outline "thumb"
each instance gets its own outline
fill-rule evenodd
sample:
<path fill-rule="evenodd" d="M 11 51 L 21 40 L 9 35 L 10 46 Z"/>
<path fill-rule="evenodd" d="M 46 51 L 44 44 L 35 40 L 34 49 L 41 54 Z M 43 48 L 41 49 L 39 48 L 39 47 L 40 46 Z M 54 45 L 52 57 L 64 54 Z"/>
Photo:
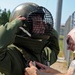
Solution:
<path fill-rule="evenodd" d="M 34 66 L 32 61 L 30 61 L 29 64 L 30 67 Z"/>

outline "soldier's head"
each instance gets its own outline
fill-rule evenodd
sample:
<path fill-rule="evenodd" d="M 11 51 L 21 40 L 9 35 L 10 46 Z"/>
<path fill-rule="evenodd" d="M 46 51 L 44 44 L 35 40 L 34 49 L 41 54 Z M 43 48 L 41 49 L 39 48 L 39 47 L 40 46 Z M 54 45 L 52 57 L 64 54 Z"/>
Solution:
<path fill-rule="evenodd" d="M 16 18 L 16 17 L 20 15 L 25 17 L 26 19 L 26 21 L 25 21 L 23 26 L 21 27 L 25 28 L 25 31 L 26 29 L 29 33 L 34 34 L 42 34 L 46 31 L 44 30 L 48 30 L 49 31 L 53 26 L 53 18 L 50 12 L 45 8 L 34 3 L 27 2 L 29 3 L 24 3 L 17 6 L 12 12 L 10 16 L 9 22 L 10 21 L 11 21 Z M 21 36 L 21 34 L 23 35 L 25 34 L 22 34 L 21 30 L 19 33 Z"/>

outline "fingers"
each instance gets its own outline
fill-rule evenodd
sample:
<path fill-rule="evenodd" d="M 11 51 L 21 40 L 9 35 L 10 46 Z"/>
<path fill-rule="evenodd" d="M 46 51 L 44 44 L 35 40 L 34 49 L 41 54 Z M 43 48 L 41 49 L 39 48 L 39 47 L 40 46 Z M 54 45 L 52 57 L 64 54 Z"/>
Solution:
<path fill-rule="evenodd" d="M 20 15 L 16 18 L 22 20 L 26 20 L 26 18 Z"/>
<path fill-rule="evenodd" d="M 37 68 L 35 66 L 31 65 L 31 67 L 29 67 L 25 68 L 25 72 L 27 73 L 24 74 L 28 75 L 26 74 L 31 75 L 38 75 L 36 74 Z"/>
<path fill-rule="evenodd" d="M 29 75 L 26 71 L 24 74 L 25 75 Z"/>
<path fill-rule="evenodd" d="M 38 62 L 35 62 L 36 65 L 42 69 L 48 68 L 47 67 L 47 66 L 42 64 Z M 35 66 L 31 60 L 29 64 L 30 67 Z"/>
<path fill-rule="evenodd" d="M 27 72 L 31 69 L 28 67 L 24 69 L 26 70 L 25 71 Z"/>
<path fill-rule="evenodd" d="M 40 67 L 42 69 L 44 69 L 48 67 L 38 62 L 36 62 L 36 65 Z"/>
<path fill-rule="evenodd" d="M 45 68 L 46 69 L 48 67 L 38 62 L 35 62 L 37 66 L 38 65 L 41 69 L 42 70 L 39 70 L 34 66 L 32 61 L 30 61 L 29 65 L 30 67 L 25 68 L 25 72 L 27 73 L 24 74 L 29 75 L 27 74 L 32 75 L 37 75 L 37 71 L 43 72 L 41 71 L 46 72 Z"/>
<path fill-rule="evenodd" d="M 22 20 L 26 20 L 26 18 L 22 16 L 18 16 L 19 19 Z"/>
<path fill-rule="evenodd" d="M 29 67 L 34 66 L 32 61 L 30 61 L 29 66 L 31 66 Z"/>

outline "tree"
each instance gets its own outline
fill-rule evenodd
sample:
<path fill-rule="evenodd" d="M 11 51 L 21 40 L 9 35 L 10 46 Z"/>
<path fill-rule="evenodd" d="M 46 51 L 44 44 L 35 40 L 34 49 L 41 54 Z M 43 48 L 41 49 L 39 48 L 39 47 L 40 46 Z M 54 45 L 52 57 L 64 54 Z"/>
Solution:
<path fill-rule="evenodd" d="M 6 9 L 2 10 L 0 8 L 0 25 L 3 24 L 4 24 L 9 21 L 10 14 L 11 14 L 10 10 L 6 11 Z"/>

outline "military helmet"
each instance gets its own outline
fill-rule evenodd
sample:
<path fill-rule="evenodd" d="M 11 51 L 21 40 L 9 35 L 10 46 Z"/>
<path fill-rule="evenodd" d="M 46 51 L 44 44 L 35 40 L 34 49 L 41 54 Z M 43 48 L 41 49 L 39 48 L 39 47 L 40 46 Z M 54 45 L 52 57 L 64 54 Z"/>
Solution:
<path fill-rule="evenodd" d="M 42 17 L 43 21 L 48 25 L 48 29 L 46 29 L 49 34 L 50 32 L 50 31 L 53 27 L 53 18 L 51 13 L 49 12 L 51 11 L 49 11 L 44 7 L 38 5 L 34 3 L 29 2 L 27 3 L 23 3 L 14 8 L 14 9 L 11 14 L 9 19 L 9 23 L 10 22 L 16 18 L 16 17 L 20 15 L 25 17 L 26 19 L 26 21 L 24 22 L 26 26 L 25 30 L 26 28 L 27 30 L 27 31 L 31 33 L 32 31 L 32 24 L 33 26 L 31 18 L 32 16 L 36 16 L 38 14 Z"/>
<path fill-rule="evenodd" d="M 14 9 L 11 14 L 9 20 L 10 21 L 14 20 L 16 17 L 20 15 L 25 17 L 26 19 L 28 15 L 32 12 L 37 9 L 38 5 L 34 3 L 29 3 L 31 2 L 27 3 L 23 3 L 14 8 Z"/>

